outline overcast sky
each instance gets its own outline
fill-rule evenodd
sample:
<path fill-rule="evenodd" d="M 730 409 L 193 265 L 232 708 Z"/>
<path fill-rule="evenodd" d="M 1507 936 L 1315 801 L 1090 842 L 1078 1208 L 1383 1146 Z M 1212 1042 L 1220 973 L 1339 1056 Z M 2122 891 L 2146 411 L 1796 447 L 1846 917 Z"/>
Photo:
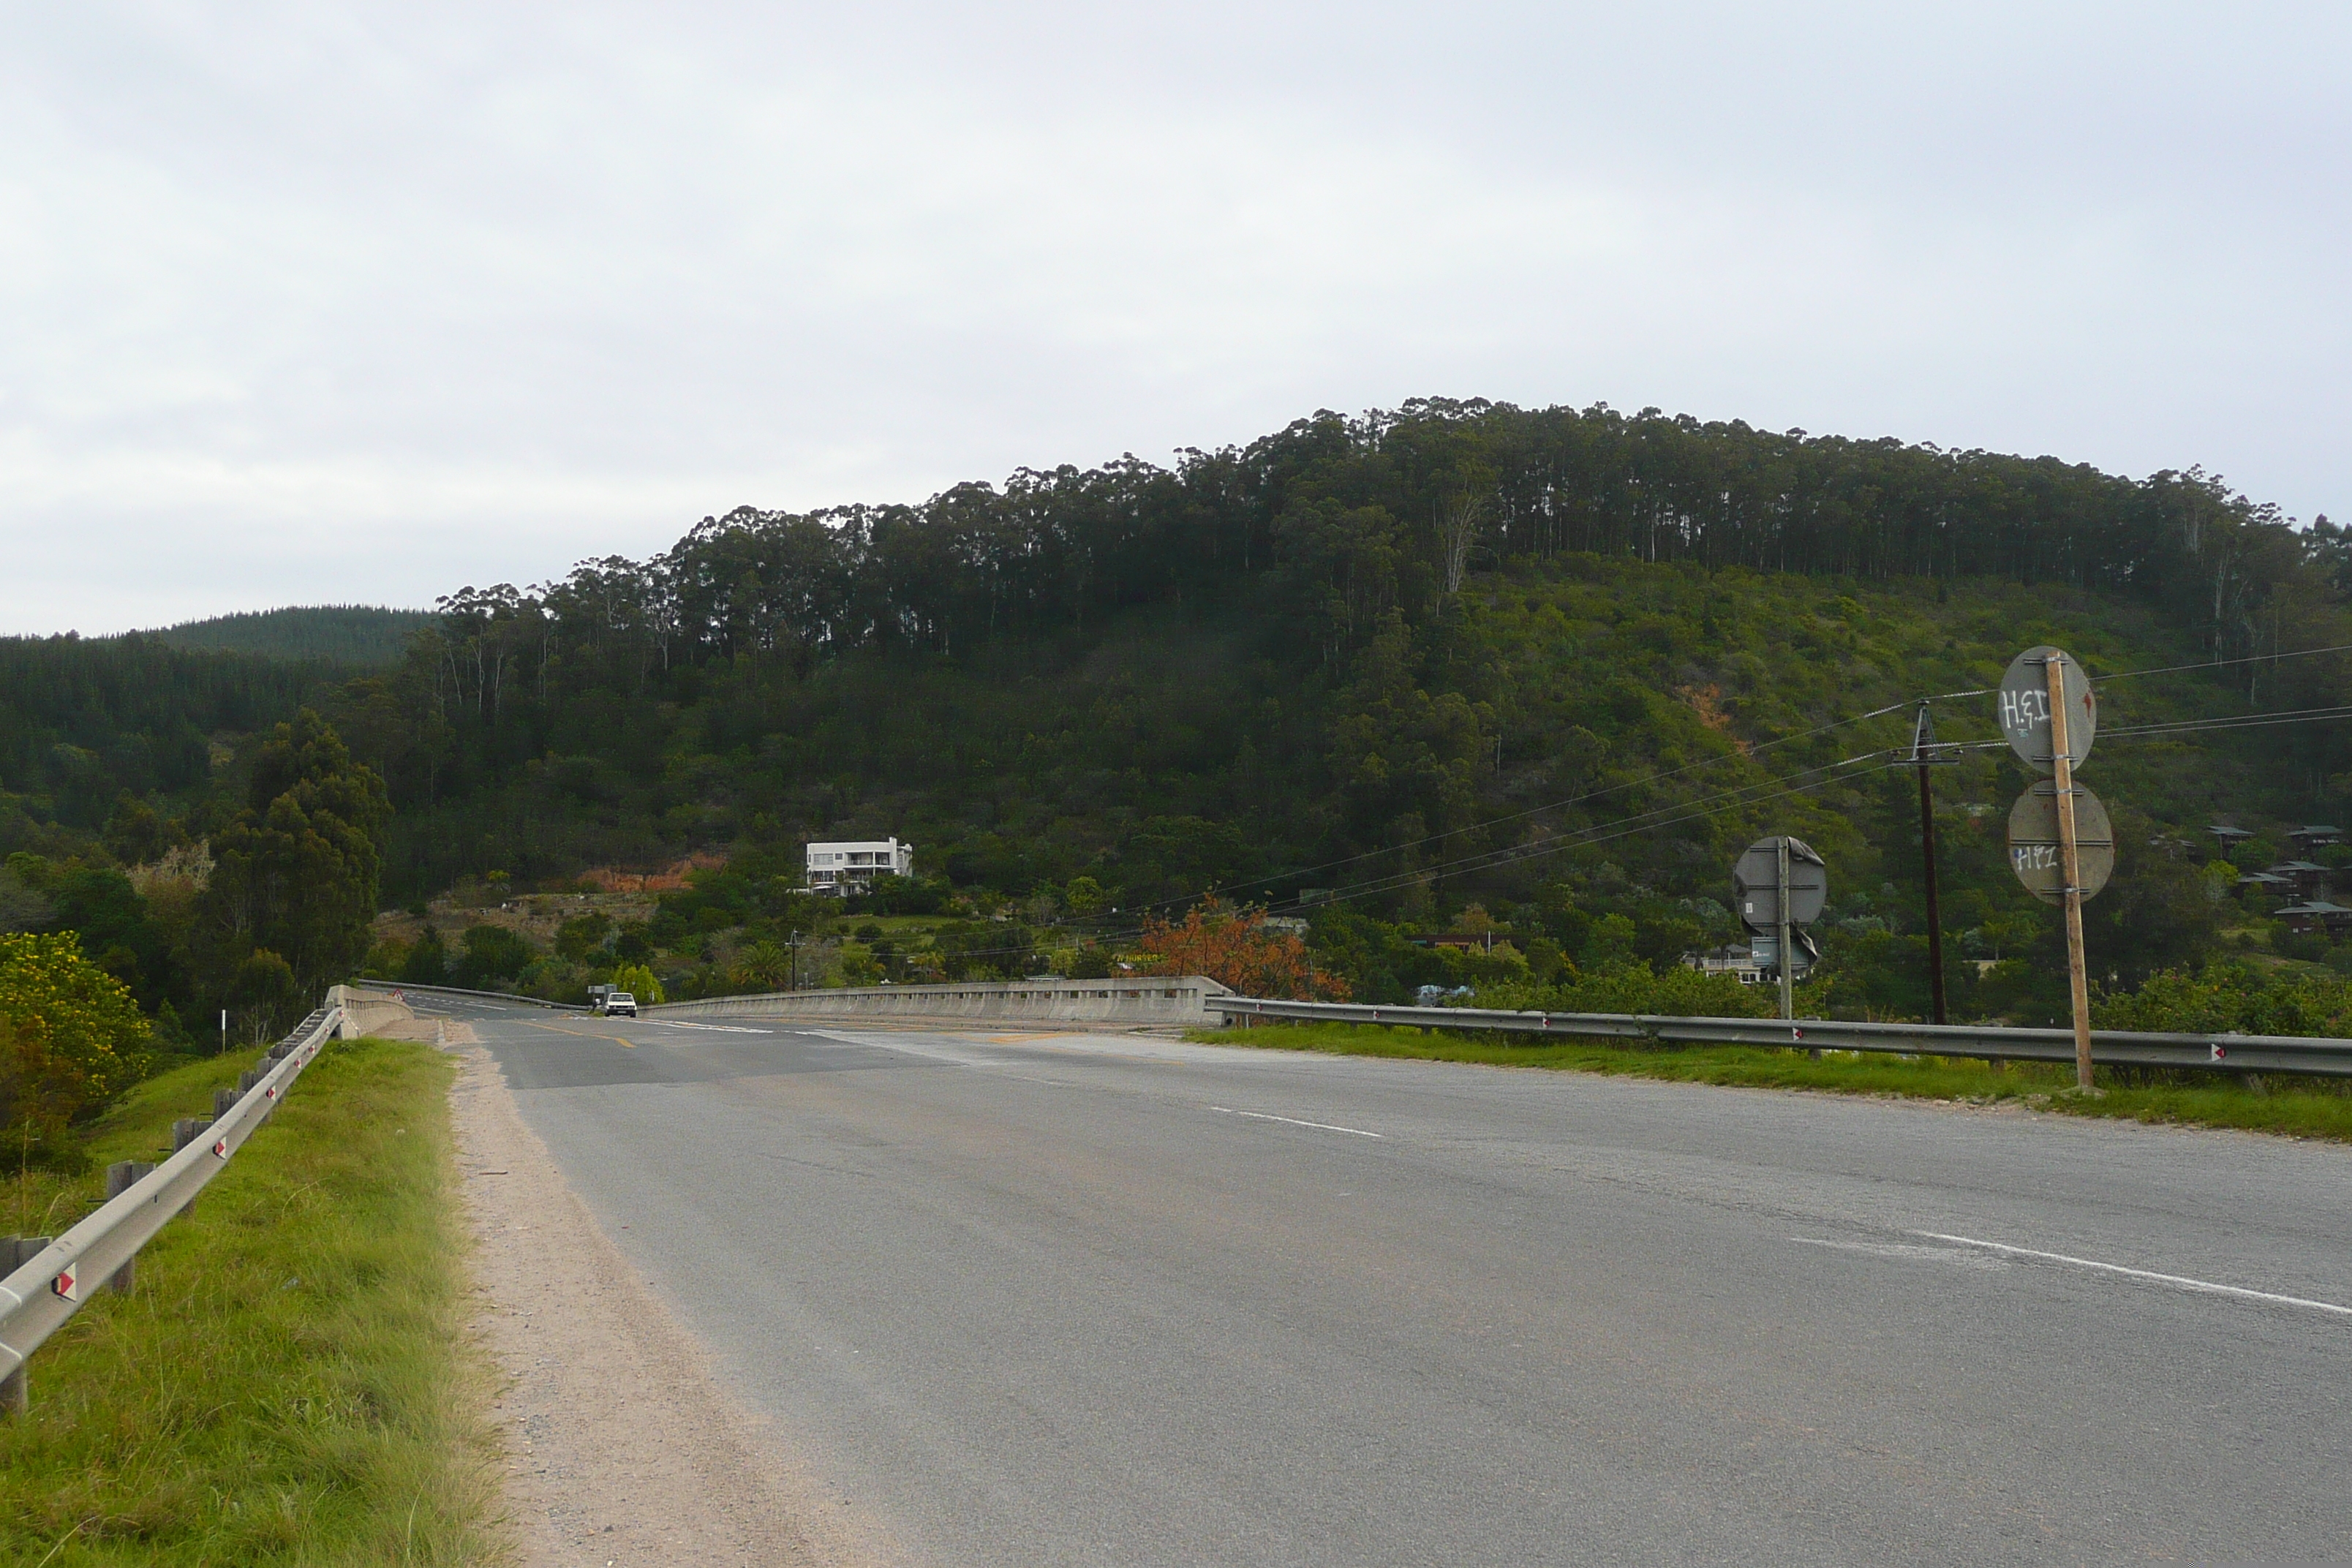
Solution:
<path fill-rule="evenodd" d="M 2200 464 L 2299 518 L 2352 511 L 2347 271 L 2352 6 L 1670 4 L 990 5 L 119 5 L 0 4 L 0 534 L 8 545 L 2 631 L 110 631 L 239 609 L 339 600 L 422 605 L 464 584 L 542 581 L 588 555 L 657 551 L 706 512 L 920 499 L 960 479 L 1246 440 L 1322 406 L 1354 412 L 1426 395 L 1639 409 L 2063 457 L 2132 474 Z"/>

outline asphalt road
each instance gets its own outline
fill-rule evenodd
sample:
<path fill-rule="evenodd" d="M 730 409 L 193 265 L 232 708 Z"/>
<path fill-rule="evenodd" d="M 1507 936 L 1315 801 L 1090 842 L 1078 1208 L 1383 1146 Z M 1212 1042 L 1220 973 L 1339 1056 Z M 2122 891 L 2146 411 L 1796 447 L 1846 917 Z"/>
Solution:
<path fill-rule="evenodd" d="M 1209 1047 L 1132 1037 L 688 1026 L 457 1004 L 500 1062 L 527 1117 L 603 1223 L 764 1412 L 927 1564 L 2105 1563 L 2352 1560 L 2352 1151 L 2334 1145 L 1917 1105 Z"/>

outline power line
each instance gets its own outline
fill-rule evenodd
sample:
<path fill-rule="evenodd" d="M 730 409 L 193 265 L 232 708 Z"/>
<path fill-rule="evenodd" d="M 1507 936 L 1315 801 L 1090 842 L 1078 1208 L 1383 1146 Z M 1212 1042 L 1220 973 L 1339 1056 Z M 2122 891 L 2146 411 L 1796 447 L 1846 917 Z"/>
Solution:
<path fill-rule="evenodd" d="M 1811 793 L 1844 781 L 1856 773 L 1843 773 L 1793 785 L 1768 795 L 1690 810 L 1662 821 L 1630 825 L 1606 834 L 1594 834 L 1500 853 L 1490 864 L 1473 869 L 1490 869 L 1580 848 L 1589 848 L 1622 838 L 1758 805 L 1786 797 Z M 1387 879 L 1339 890 L 1312 905 L 1295 903 L 1284 907 L 1292 909 L 1318 907 L 1321 904 L 1369 897 L 1409 883 L 1430 872 L 1424 870 L 1398 874 Z M 1885 753 L 1873 752 L 1856 760 L 1869 762 Z"/>
<path fill-rule="evenodd" d="M 1579 806 L 1624 791 L 1661 783 L 1733 760 L 1752 760 L 1757 753 L 1914 707 L 1919 701 L 1944 699 L 1907 699 L 1886 706 L 1661 773 L 1655 773 L 1560 800 L 1403 842 L 1277 873 L 1235 880 L 1192 894 L 1137 906 L 1141 910 L 1157 910 L 1224 893 L 1291 879 L 1461 836 L 1478 832 L 1549 812 Z M 1986 689 L 1980 692 L 1952 693 L 1946 697 L 1980 695 L 1997 689 Z"/>
<path fill-rule="evenodd" d="M 2125 728 L 2101 733 L 2101 738 L 2160 738 L 2173 734 L 2305 722 L 2318 722 L 2352 716 L 2352 704 L 2328 707 L 2177 721 Z"/>
<path fill-rule="evenodd" d="M 2323 647 L 2251 655 L 2226 659 L 2209 660 L 2189 664 L 2138 669 L 2094 678 L 2093 684 L 2097 685 L 2140 676 L 2213 668 L 2254 662 L 2275 662 L 2283 659 L 2352 651 L 2352 644 Z"/>
<path fill-rule="evenodd" d="M 2352 704 L 2301 710 L 2279 710 L 2099 730 L 2095 740 L 2159 739 L 2179 734 L 2306 722 L 2320 722 L 2352 717 Z M 1965 742 L 1939 742 L 1936 749 L 1939 752 L 1998 751 L 2011 744 L 2006 739 Z"/>
<path fill-rule="evenodd" d="M 1494 868 L 1676 825 L 1821 788 L 1852 775 L 1841 773 L 1892 753 L 1875 751 L 1775 778 L 1768 778 L 1641 813 L 1633 817 L 1589 828 L 1538 846 L 1518 846 L 1483 851 L 1344 885 L 1310 903 L 1296 899 L 1274 907 L 1286 911 L 1364 898 L 1431 877 Z M 1648 774 L 1573 797 L 1397 844 L 1281 872 L 1228 882 L 1193 893 L 1138 905 L 1124 912 L 1141 914 L 1352 864 L 1505 825 L 1549 811 L 1579 805 L 1641 786 L 1662 783 L 1731 760 L 1752 760 L 1755 753 L 1805 740 L 1931 701 L 1988 694 L 1990 688 L 1903 700 L 1673 770 Z M 1837 775 L 1759 796 L 1754 792 L 1811 772 Z M 1116 942 L 1141 934 L 1140 928 L 1091 932 L 1097 942 Z M 1029 947 L 961 950 L 960 956 L 980 957 L 1031 951 Z"/>
<path fill-rule="evenodd" d="M 1334 890 L 1319 902 L 1363 897 L 1438 875 L 1489 869 L 1758 805 L 1791 794 L 1822 787 L 1853 774 L 1838 772 L 1872 763 L 1889 753 L 1875 751 L 1800 772 L 1791 778 L 1815 772 L 1837 775 L 1758 796 L 1754 792 L 1786 782 L 1786 778 L 1770 779 L 1652 810 L 1616 823 L 1601 825 L 1538 845 L 1507 847 L 1379 876 Z M 1295 900 L 1284 908 L 1312 907 Z"/>

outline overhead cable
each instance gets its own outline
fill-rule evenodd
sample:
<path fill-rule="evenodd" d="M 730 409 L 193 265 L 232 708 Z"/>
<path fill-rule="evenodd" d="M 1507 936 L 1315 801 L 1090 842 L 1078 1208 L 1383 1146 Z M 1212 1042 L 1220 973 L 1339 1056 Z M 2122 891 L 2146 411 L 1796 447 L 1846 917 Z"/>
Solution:
<path fill-rule="evenodd" d="M 2231 658 L 2200 661 L 2196 663 L 2131 670 L 2092 678 L 2092 684 L 2098 685 L 2141 676 L 2215 668 L 2249 663 L 2275 662 L 2284 659 L 2336 653 L 2352 652 L 2352 643 L 2322 647 L 2248 655 Z"/>

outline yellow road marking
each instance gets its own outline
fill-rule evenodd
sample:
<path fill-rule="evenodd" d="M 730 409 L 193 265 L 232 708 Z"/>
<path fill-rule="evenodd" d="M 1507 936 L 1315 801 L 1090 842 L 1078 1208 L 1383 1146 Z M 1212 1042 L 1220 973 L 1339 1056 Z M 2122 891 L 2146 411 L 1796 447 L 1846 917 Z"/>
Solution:
<path fill-rule="evenodd" d="M 614 1042 L 631 1048 L 636 1048 L 635 1043 L 617 1037 L 613 1037 L 595 1032 L 575 1029 L 530 1019 L 522 1020 L 528 1026 L 588 1038 Z"/>

